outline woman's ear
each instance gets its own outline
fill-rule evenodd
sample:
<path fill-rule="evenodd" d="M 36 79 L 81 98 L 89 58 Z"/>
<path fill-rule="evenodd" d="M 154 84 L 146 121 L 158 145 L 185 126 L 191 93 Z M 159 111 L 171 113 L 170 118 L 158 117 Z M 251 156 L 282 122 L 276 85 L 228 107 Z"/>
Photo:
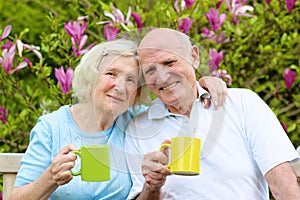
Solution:
<path fill-rule="evenodd" d="M 197 46 L 192 46 L 192 50 L 191 54 L 192 58 L 192 64 L 195 70 L 196 69 L 199 67 L 200 61 L 199 54 L 199 50 Z"/>

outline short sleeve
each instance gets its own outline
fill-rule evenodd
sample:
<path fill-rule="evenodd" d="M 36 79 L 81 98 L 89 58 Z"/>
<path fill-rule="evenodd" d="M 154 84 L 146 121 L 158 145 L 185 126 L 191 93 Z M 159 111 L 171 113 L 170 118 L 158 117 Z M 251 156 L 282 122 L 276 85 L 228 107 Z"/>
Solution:
<path fill-rule="evenodd" d="M 284 162 L 291 161 L 299 157 L 293 145 L 284 130 L 276 116 L 267 104 L 255 93 L 249 90 L 244 90 L 242 99 L 244 107 L 245 113 L 245 117 L 244 122 L 246 126 L 245 129 L 249 144 L 252 151 L 255 159 L 260 169 L 264 175 L 271 169 L 276 166 Z"/>
<path fill-rule="evenodd" d="M 47 123 L 41 117 L 35 126 L 32 130 L 30 134 L 30 142 L 25 154 L 22 159 L 20 164 L 20 168 L 17 175 L 16 179 L 15 186 L 22 186 L 30 183 L 37 179 L 48 167 L 51 163 L 52 159 L 51 150 L 52 141 L 50 131 L 51 133 L 51 128 L 47 127 Z"/>

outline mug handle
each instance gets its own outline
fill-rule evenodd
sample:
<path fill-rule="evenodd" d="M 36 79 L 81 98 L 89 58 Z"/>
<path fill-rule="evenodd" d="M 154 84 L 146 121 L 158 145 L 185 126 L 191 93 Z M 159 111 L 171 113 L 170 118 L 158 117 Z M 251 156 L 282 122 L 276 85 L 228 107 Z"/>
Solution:
<path fill-rule="evenodd" d="M 168 143 L 164 143 L 160 145 L 162 146 L 159 147 L 159 151 L 161 151 L 165 148 L 167 147 L 170 148 L 171 144 Z M 169 169 L 170 169 L 170 163 L 165 166 Z"/>
<path fill-rule="evenodd" d="M 81 175 L 81 167 L 80 170 L 78 172 L 74 172 L 71 170 L 70 170 L 72 175 L 75 176 Z M 71 152 L 81 157 L 81 153 L 80 150 L 75 150 Z"/>

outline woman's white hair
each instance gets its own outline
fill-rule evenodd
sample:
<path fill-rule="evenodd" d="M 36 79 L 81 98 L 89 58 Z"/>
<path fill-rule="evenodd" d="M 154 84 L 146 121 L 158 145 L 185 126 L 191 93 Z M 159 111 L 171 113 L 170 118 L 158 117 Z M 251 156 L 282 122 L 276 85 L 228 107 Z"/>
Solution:
<path fill-rule="evenodd" d="M 134 41 L 122 39 L 117 40 L 104 42 L 95 46 L 86 53 L 81 59 L 80 63 L 75 69 L 74 78 L 72 83 L 73 91 L 73 97 L 79 102 L 87 102 L 91 96 L 93 90 L 96 86 L 99 76 L 101 72 L 102 66 L 101 66 L 103 58 L 108 55 L 136 56 L 138 64 L 139 60 L 137 56 L 137 45 Z"/>

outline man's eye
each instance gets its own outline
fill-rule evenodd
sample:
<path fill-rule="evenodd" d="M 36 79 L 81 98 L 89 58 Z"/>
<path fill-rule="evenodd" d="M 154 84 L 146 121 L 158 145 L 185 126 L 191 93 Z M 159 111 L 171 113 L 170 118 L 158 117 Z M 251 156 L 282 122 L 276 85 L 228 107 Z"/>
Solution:
<path fill-rule="evenodd" d="M 169 60 L 171 61 L 167 61 L 162 64 L 167 65 L 169 66 L 173 64 L 174 63 L 176 62 L 173 60 Z"/>
<path fill-rule="evenodd" d="M 152 66 L 150 67 L 149 67 L 145 70 L 145 74 L 150 74 L 154 72 L 154 67 Z"/>

